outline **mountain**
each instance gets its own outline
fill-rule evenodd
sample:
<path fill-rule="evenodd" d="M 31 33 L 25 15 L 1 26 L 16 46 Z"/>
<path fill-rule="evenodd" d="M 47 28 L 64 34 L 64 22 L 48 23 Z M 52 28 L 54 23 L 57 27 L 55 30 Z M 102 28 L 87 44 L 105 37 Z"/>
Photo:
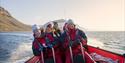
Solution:
<path fill-rule="evenodd" d="M 15 31 L 31 31 L 31 26 L 24 24 L 20 22 L 16 19 L 6 10 L 2 7 L 0 7 L 0 32 L 4 32 Z"/>

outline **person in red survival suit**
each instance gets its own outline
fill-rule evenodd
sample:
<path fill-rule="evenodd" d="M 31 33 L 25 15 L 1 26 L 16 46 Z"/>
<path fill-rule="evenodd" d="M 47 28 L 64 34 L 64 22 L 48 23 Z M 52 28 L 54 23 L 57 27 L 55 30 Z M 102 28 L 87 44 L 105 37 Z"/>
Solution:
<path fill-rule="evenodd" d="M 40 27 L 36 25 L 33 25 L 32 27 L 34 39 L 32 45 L 33 54 L 36 56 L 40 56 L 42 54 L 39 52 L 43 51 L 44 48 L 47 47 L 45 43 L 45 41 L 43 29 L 40 29 Z M 41 32 L 41 30 L 42 30 L 42 31 Z"/>
<path fill-rule="evenodd" d="M 52 25 L 50 22 L 46 27 L 45 36 L 46 43 L 47 47 L 47 51 L 44 53 L 47 54 L 48 58 L 53 58 L 52 50 L 52 46 L 54 48 L 55 54 L 56 63 L 62 63 L 60 55 L 60 52 L 58 47 L 59 47 L 58 37 L 54 37 Z"/>
<path fill-rule="evenodd" d="M 67 22 L 67 26 L 65 27 L 66 29 L 65 28 L 63 35 L 62 33 L 62 37 L 63 39 L 61 40 L 64 40 L 63 46 L 65 50 L 65 63 L 72 63 L 71 58 L 69 47 L 70 45 L 72 48 L 73 59 L 75 57 L 77 57 L 77 55 L 78 55 L 82 56 L 80 44 L 81 41 L 82 45 L 86 47 L 87 45 L 87 38 L 84 32 L 83 31 L 76 28 L 75 29 L 75 25 L 71 19 L 70 18 Z M 75 61 L 74 63 L 84 63 L 84 60 L 82 59 L 83 60 L 79 62 Z"/>
<path fill-rule="evenodd" d="M 53 24 L 53 31 L 55 36 L 59 38 L 61 35 L 61 30 L 60 30 L 57 22 L 53 22 L 54 26 Z"/>

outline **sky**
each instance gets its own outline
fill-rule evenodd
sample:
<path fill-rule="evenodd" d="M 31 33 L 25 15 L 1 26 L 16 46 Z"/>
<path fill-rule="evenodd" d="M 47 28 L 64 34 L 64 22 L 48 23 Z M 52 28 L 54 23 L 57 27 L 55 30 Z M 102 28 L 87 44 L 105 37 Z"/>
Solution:
<path fill-rule="evenodd" d="M 86 29 L 90 31 L 125 31 L 125 0 L 0 0 L 0 5 L 9 11 L 11 14 L 13 16 L 18 20 L 26 24 L 31 24 L 29 25 L 36 24 L 41 25 L 49 21 L 51 21 L 61 19 L 63 18 L 64 19 L 70 18 L 71 19 L 77 24 Z"/>

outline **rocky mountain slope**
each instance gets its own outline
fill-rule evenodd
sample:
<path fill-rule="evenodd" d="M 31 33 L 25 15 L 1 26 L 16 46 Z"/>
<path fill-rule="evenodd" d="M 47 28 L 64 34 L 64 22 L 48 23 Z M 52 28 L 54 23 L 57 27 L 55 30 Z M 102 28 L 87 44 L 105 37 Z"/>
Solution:
<path fill-rule="evenodd" d="M 31 26 L 24 24 L 20 22 L 16 19 L 6 10 L 2 7 L 0 7 L 0 32 L 2 32 L 7 31 L 5 32 L 14 31 L 30 31 L 31 30 Z"/>

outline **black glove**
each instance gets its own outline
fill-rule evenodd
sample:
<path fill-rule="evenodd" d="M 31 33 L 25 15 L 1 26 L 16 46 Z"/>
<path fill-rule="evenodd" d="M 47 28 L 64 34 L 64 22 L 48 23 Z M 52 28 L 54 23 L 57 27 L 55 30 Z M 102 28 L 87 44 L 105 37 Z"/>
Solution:
<path fill-rule="evenodd" d="M 52 43 L 53 46 L 57 44 L 57 42 L 55 41 L 53 42 Z"/>
<path fill-rule="evenodd" d="M 43 47 L 41 47 L 40 46 L 39 51 L 43 51 Z"/>
<path fill-rule="evenodd" d="M 79 45 L 81 41 L 78 39 L 74 41 L 73 44 L 74 45 Z"/>
<path fill-rule="evenodd" d="M 51 48 L 50 49 L 54 46 L 51 44 L 47 44 L 47 48 Z"/>
<path fill-rule="evenodd" d="M 73 42 L 74 41 L 70 41 L 69 43 L 69 47 L 70 45 L 72 48 Z"/>

